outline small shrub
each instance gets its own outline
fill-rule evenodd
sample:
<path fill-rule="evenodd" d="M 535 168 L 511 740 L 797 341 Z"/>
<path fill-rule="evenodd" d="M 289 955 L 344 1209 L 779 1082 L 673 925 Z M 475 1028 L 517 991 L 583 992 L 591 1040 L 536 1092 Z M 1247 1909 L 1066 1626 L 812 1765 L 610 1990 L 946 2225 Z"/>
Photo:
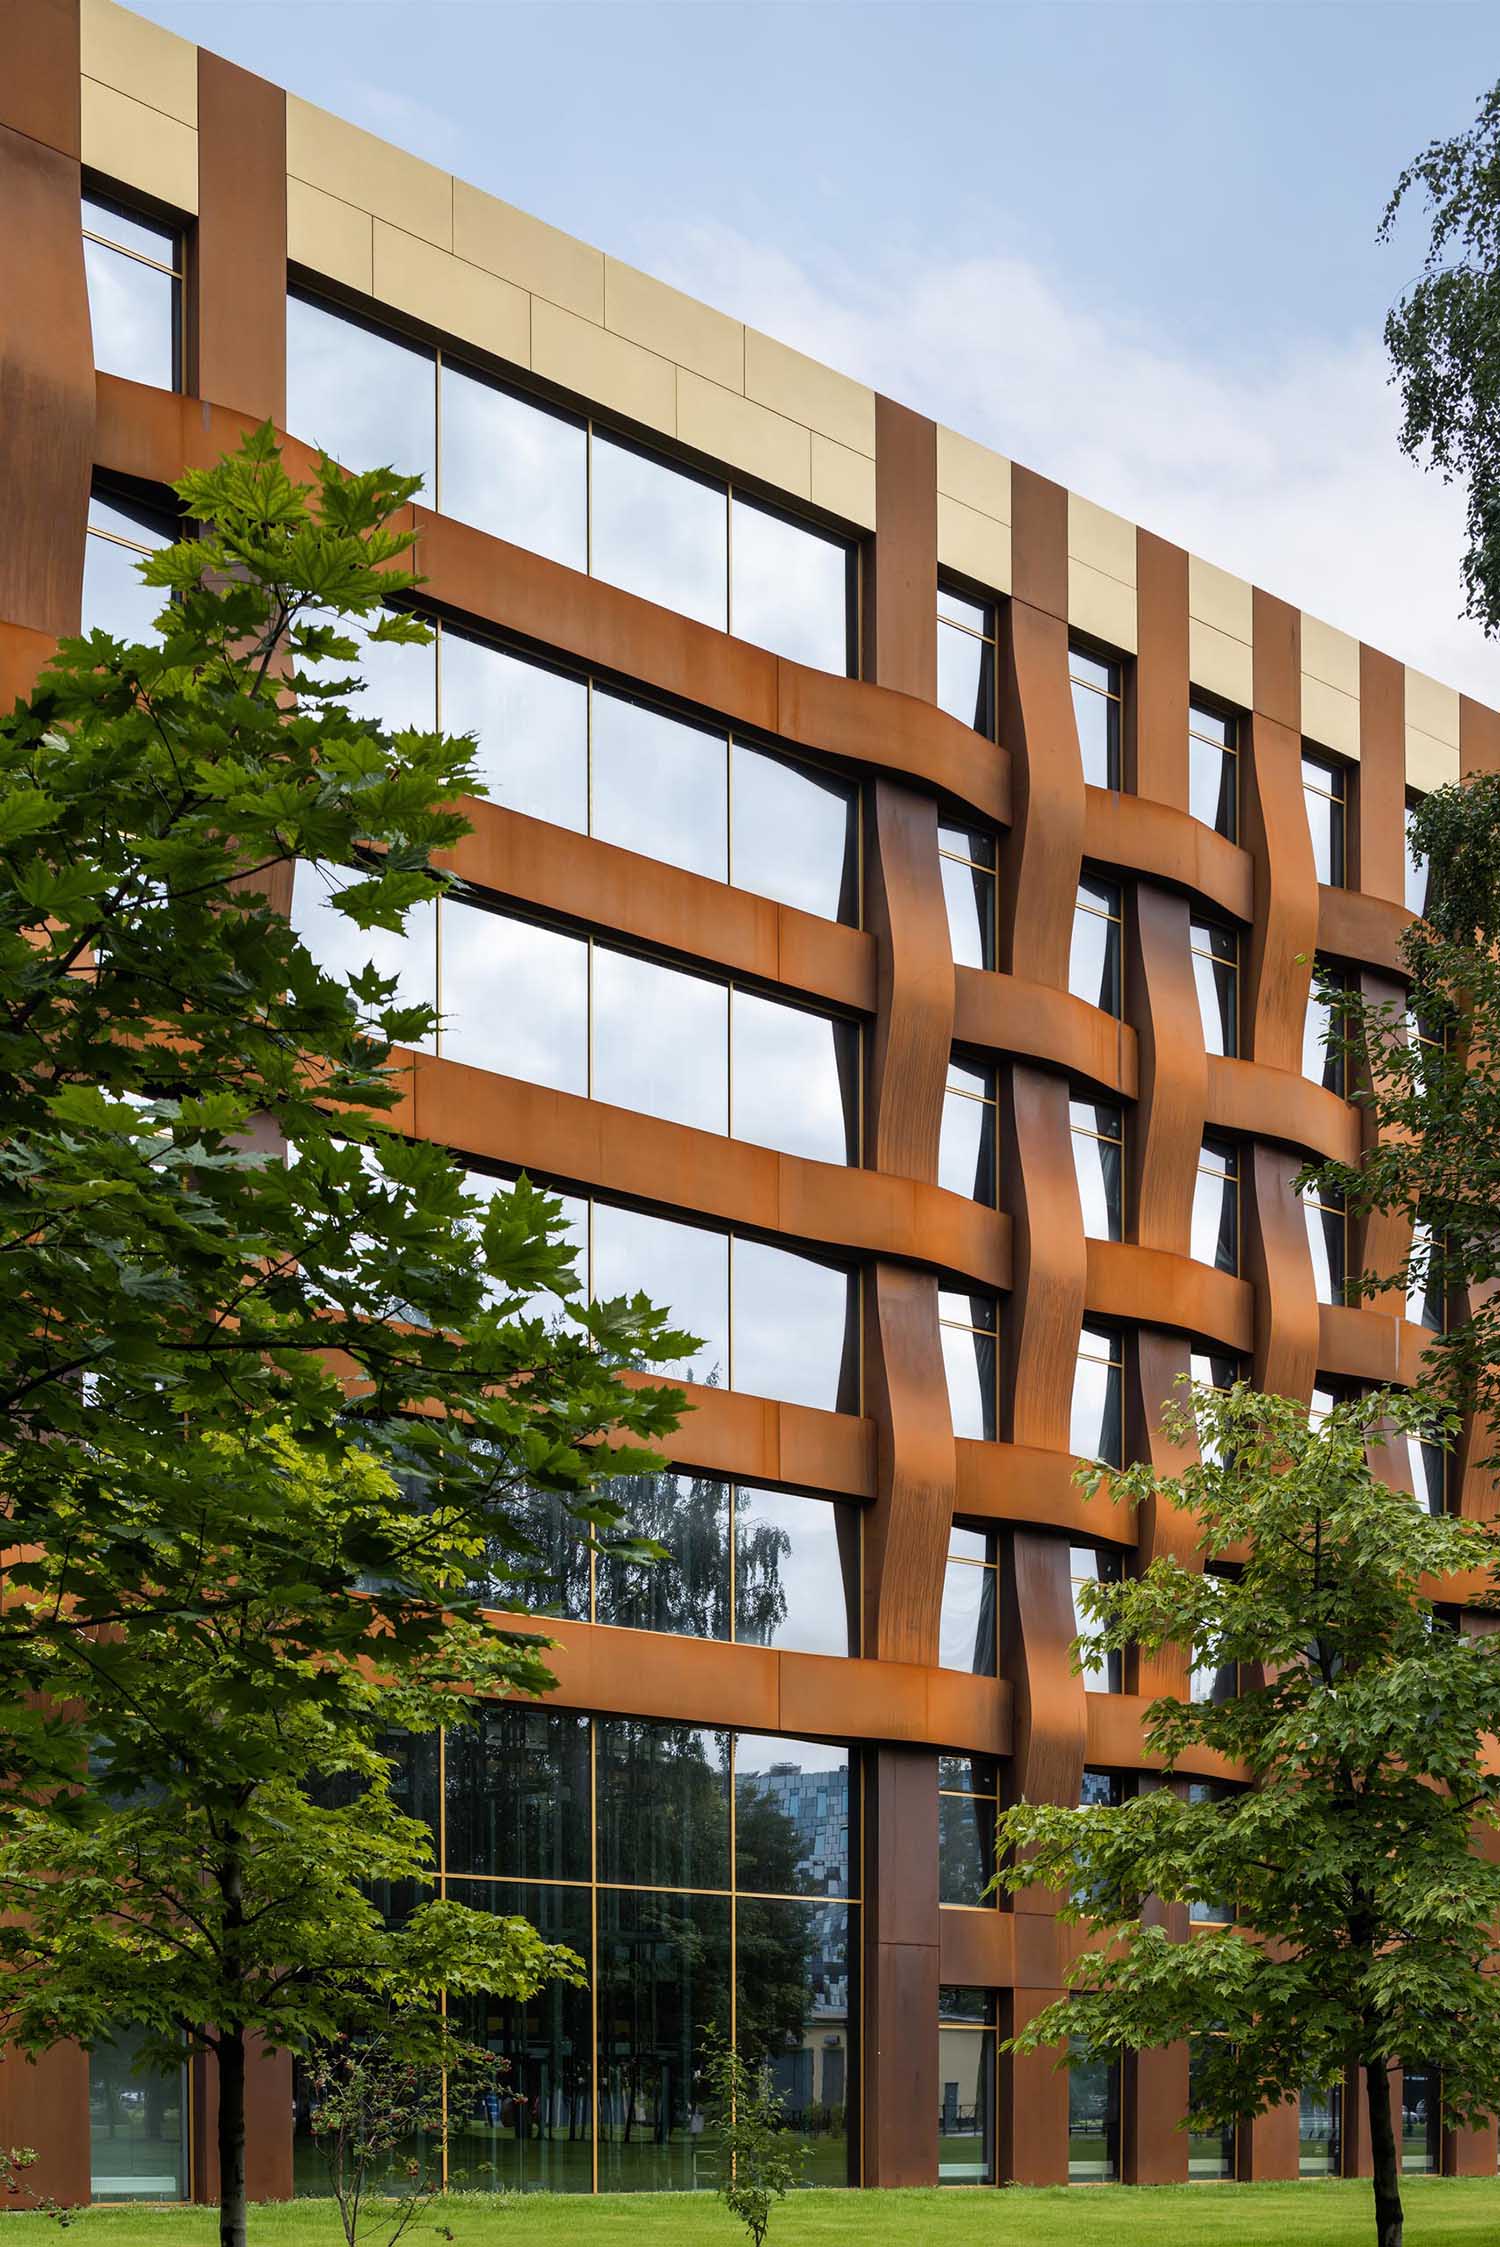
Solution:
<path fill-rule="evenodd" d="M 742 2221 L 754 2247 L 762 2247 L 774 2205 L 804 2180 L 808 2150 L 789 2140 L 782 2098 L 773 2087 L 768 2066 L 752 2068 L 712 2023 L 708 2025 L 701 2073 L 706 2095 L 706 2128 L 719 2156 L 720 2180 L 717 2193 L 730 2213 Z"/>

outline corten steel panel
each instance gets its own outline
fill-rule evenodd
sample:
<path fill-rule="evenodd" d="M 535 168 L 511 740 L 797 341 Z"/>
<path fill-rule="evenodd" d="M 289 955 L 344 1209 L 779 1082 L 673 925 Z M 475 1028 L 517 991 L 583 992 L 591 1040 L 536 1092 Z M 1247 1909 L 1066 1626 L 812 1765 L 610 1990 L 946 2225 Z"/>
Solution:
<path fill-rule="evenodd" d="M 79 2046 L 62 2043 L 32 2062 L 12 2046 L 0 2058 L 0 2142 L 7 2147 L 29 2147 L 37 2153 L 37 2163 L 25 2173 L 27 2191 L 69 2207 L 90 2201 L 89 2054 Z"/>
<path fill-rule="evenodd" d="M 1155 2050 L 1127 2053 L 1123 2061 L 1122 2082 L 1121 2172 L 1124 2183 L 1161 2186 L 1188 2182 L 1188 2137 L 1179 2124 L 1188 2107 L 1189 2051 L 1186 2042 Z"/>
<path fill-rule="evenodd" d="M 1459 748 L 1461 777 L 1466 778 L 1475 773 L 1500 771 L 1500 712 L 1464 696 L 1460 696 Z"/>
<path fill-rule="evenodd" d="M 680 1428 L 658 1448 L 673 1464 L 695 1471 L 860 1499 L 873 1499 L 876 1484 L 874 1424 L 868 1419 L 694 1384 L 672 1382 L 686 1395 L 687 1407 Z M 648 1385 L 645 1375 L 622 1374 L 622 1379 Z"/>
<path fill-rule="evenodd" d="M 938 2090 L 937 2033 L 939 1973 L 937 1776 L 935 1755 L 896 1747 L 877 1747 L 867 1759 L 865 1780 L 864 2041 L 864 2180 L 869 2185 L 928 2185 L 936 2183 Z"/>
<path fill-rule="evenodd" d="M 93 445 L 95 378 L 80 221 L 79 161 L 8 125 L 0 126 L 0 427 L 0 621 L 55 638 L 78 630 L 86 516 Z"/>
<path fill-rule="evenodd" d="M 1237 2130 L 1236 2175 L 1240 2180 L 1258 2182 L 1291 2181 L 1299 2177 L 1300 2100 L 1296 2095 Z"/>
<path fill-rule="evenodd" d="M 1076 893 L 1084 846 L 1086 793 L 1067 668 L 1067 631 L 1061 620 L 1014 600 L 1009 607 L 1001 667 L 1001 731 L 1018 753 L 1012 776 L 1012 825 L 1000 852 L 1000 963 L 1010 974 L 1066 988 Z"/>
<path fill-rule="evenodd" d="M 1085 791 L 1084 855 L 1095 864 L 1156 879 L 1190 893 L 1219 914 L 1248 922 L 1253 911 L 1253 867 L 1249 853 L 1177 808 L 1087 784 Z"/>
<path fill-rule="evenodd" d="M 1189 802 L 1188 714 L 1189 704 L 1189 613 L 1187 552 L 1146 531 L 1136 531 L 1137 590 L 1137 657 L 1132 669 L 1132 701 L 1126 729 L 1126 778 L 1138 799 L 1187 811 Z"/>
<path fill-rule="evenodd" d="M 1319 1365 L 1322 1370 L 1349 1381 L 1411 1385 L 1417 1378 L 1426 1340 L 1426 1330 L 1409 1324 L 1400 1316 L 1343 1304 L 1319 1304 Z"/>
<path fill-rule="evenodd" d="M 1167 1406 L 1185 1407 L 1189 1402 L 1190 1340 L 1144 1325 L 1135 1334 L 1126 1355 L 1126 1450 L 1129 1457 L 1149 1460 L 1158 1476 L 1173 1477 L 1198 1458 L 1197 1442 L 1169 1435 L 1162 1423 Z M 1153 1494 L 1136 1512 L 1135 1572 L 1143 1572 L 1154 1559 L 1169 1558 L 1188 1569 L 1202 1568 L 1198 1523 L 1193 1513 Z M 1187 1650 L 1168 1646 L 1150 1653 L 1132 1646 L 1125 1656 L 1126 1689 L 1146 1700 L 1164 1694 L 1185 1695 L 1188 1683 Z"/>
<path fill-rule="evenodd" d="M 1400 941 L 1412 917 L 1402 903 L 1363 895 L 1351 889 L 1318 886 L 1317 949 L 1332 958 L 1386 972 L 1399 971 L 1401 962 Z"/>
<path fill-rule="evenodd" d="M 479 888 L 522 903 L 626 934 L 679 956 L 777 984 L 846 1009 L 873 1014 L 877 997 L 876 943 L 870 934 L 484 800 L 470 798 L 464 806 L 474 831 L 438 861 Z"/>
<path fill-rule="evenodd" d="M 1253 1294 L 1248 1280 L 1187 1257 L 1130 1243 L 1091 1238 L 1086 1242 L 1087 1262 L 1086 1302 L 1090 1312 L 1111 1320 L 1145 1320 L 1200 1336 L 1235 1353 L 1249 1349 L 1253 1330 Z"/>
<path fill-rule="evenodd" d="M 931 703 L 936 699 L 937 653 L 937 565 L 936 424 L 877 393 L 875 405 L 877 535 L 874 542 L 873 651 L 867 651 L 866 672 L 887 687 Z"/>
<path fill-rule="evenodd" d="M 1404 905 L 1405 871 L 1404 828 L 1405 794 L 1405 667 L 1394 659 L 1362 643 L 1359 654 L 1360 713 L 1360 761 L 1353 782 L 1355 816 L 1351 822 L 1349 882 L 1371 898 Z"/>
<path fill-rule="evenodd" d="M 940 868 L 935 800 L 881 778 L 866 793 L 866 914 L 878 948 L 878 1005 L 869 1043 L 866 1160 L 872 1170 L 932 1182 L 937 1178 L 946 1071 L 953 1041 L 955 987 L 948 921 Z"/>
<path fill-rule="evenodd" d="M 866 1351 L 866 1407 L 877 1431 L 877 1493 L 866 1519 L 863 1555 L 865 1651 L 879 1659 L 936 1664 L 944 1571 L 957 1488 L 956 1460 L 939 1332 L 936 1276 L 881 1260 L 867 1273 L 865 1289 Z"/>
<path fill-rule="evenodd" d="M 1141 883 L 1126 921 L 1128 1010 L 1136 1027 L 1139 1044 L 1139 1099 L 1125 1126 L 1130 1236 L 1145 1247 L 1184 1256 L 1190 1252 L 1192 1207 L 1207 1107 L 1207 1069 L 1190 947 L 1190 913 L 1186 900 Z"/>
<path fill-rule="evenodd" d="M 1012 469 L 1011 492 L 1012 548 L 1012 599 L 1066 624 L 1068 609 L 1068 493 L 1064 487 L 1017 464 Z"/>
<path fill-rule="evenodd" d="M 292 2062 L 290 2053 L 266 2054 L 258 2038 L 248 2039 L 246 2074 L 246 2188 L 251 2202 L 291 2199 L 293 2193 L 292 2148 Z M 216 2202 L 219 2191 L 217 2070 L 202 2056 L 192 2063 L 191 2197 L 198 2203 Z"/>
<path fill-rule="evenodd" d="M 1254 922 L 1242 962 L 1241 1045 L 1251 1058 L 1288 1069 L 1299 1068 L 1312 957 L 1318 935 L 1318 898 L 1313 851 L 1301 783 L 1300 696 L 1300 612 L 1255 590 L 1254 711 L 1249 724 L 1249 755 L 1242 754 L 1242 792 L 1246 839 L 1254 865 Z"/>
<path fill-rule="evenodd" d="M 999 1585 L 1002 1619 L 1001 1638 L 1013 1687 L 1012 1719 L 1014 1742 L 1011 1765 L 1003 1780 L 1008 1799 L 1077 1805 L 1084 1766 L 1088 1724 L 1082 1678 L 1071 1669 L 1071 1645 L 1076 1634 L 1067 1539 L 1063 1536 L 1013 1528 L 1002 1539 Z M 1018 1916 L 1051 1909 L 1043 1890 L 1020 1891 L 1013 1903 Z"/>
<path fill-rule="evenodd" d="M 1249 1137 L 1273 1140 L 1304 1154 L 1353 1163 L 1359 1157 L 1360 1114 L 1348 1103 L 1303 1075 L 1301 1068 L 1279 1068 L 1230 1056 L 1207 1056 L 1207 1121 L 1212 1125 Z"/>
<path fill-rule="evenodd" d="M 29 696 L 42 669 L 55 653 L 56 636 L 0 620 L 0 713 L 9 712 L 17 699 Z"/>
<path fill-rule="evenodd" d="M 959 1515 L 1018 1525 L 1044 1526 L 1133 1550 L 1137 1536 L 1137 1517 L 1128 1507 L 1112 1505 L 1105 1493 L 1089 1498 L 1073 1479 L 1077 1461 L 1072 1453 L 1011 1443 L 988 1443 L 961 1439 L 957 1442 Z"/>
<path fill-rule="evenodd" d="M 954 1036 L 959 1043 L 989 1048 L 1059 1068 L 1081 1086 L 1134 1099 L 1138 1087 L 1138 1047 L 1135 1029 L 1066 990 L 1006 973 L 956 966 Z"/>
<path fill-rule="evenodd" d="M 1445 2126 L 1442 2133 L 1441 2168 L 1445 2176 L 1475 2176 L 1494 2177 L 1497 2169 L 1497 2125 L 1492 2121 L 1475 2129 Z"/>
<path fill-rule="evenodd" d="M 998 1990 L 1014 1985 L 1016 1933 L 1020 1923 L 1012 1913 L 996 1908 L 968 1909 L 945 1908 L 939 1910 L 941 1981 L 944 1985 Z"/>
<path fill-rule="evenodd" d="M 79 0 L 9 0 L 0 15 L 0 126 L 21 133 L 78 164 L 80 156 L 80 112 L 81 100 Z M 29 300 L 9 295 L 0 300 L 8 311 Z M 7 225 L 14 224 L 7 204 Z"/>
<path fill-rule="evenodd" d="M 1088 1262 L 1069 1126 L 1068 1086 L 1065 1079 L 1016 1063 L 1002 1073 L 1001 1136 L 1001 1199 L 1012 1215 L 1012 1293 L 1001 1312 L 1002 1431 L 1012 1442 L 1055 1452 L 1069 1449 L 1073 1375 L 1087 1292 Z"/>
<path fill-rule="evenodd" d="M 690 1215 L 783 1234 L 792 1240 L 918 1259 L 955 1269 L 987 1287 L 1004 1287 L 1010 1278 L 1009 1229 L 1003 1214 L 932 1184 L 794 1156 L 445 1059 L 415 1055 L 414 1093 L 408 1110 L 397 1113 L 396 1124 L 476 1159 L 515 1164 L 569 1185 L 648 1200 Z"/>
<path fill-rule="evenodd" d="M 285 421 L 286 327 L 286 96 L 283 90 L 203 49 L 198 49 L 199 179 L 198 220 L 193 239 L 190 385 L 198 395 L 281 426 Z"/>
<path fill-rule="evenodd" d="M 1253 1383 L 1268 1393 L 1310 1400 L 1318 1365 L 1321 1330 L 1304 1209 L 1291 1188 L 1300 1166 L 1297 1156 L 1257 1143 L 1242 1168 L 1241 1203 L 1245 1271 L 1255 1294 Z"/>
<path fill-rule="evenodd" d="M 1162 1754 L 1149 1750 L 1142 1741 L 1142 1726 L 1147 1704 L 1146 1695 L 1091 1692 L 1085 1695 L 1086 1731 L 1086 1760 L 1090 1767 L 1161 1769 Z M 1243 1777 L 1242 1769 L 1215 1750 L 1189 1746 L 1178 1756 L 1176 1768 L 1181 1776 L 1222 1778 Z"/>
<path fill-rule="evenodd" d="M 999 2065 L 999 2171 L 1002 2182 L 1032 2185 L 1060 2185 L 1068 2182 L 1068 2117 L 1069 2079 L 1066 2067 L 1058 2067 L 1056 2051 L 1046 2048 L 1023 2056 L 1002 2053 Z M 1015 2035 L 1051 2003 L 1067 1994 L 1062 1988 L 1016 1988 L 1002 1995 L 1000 2014 L 1002 2035 Z"/>

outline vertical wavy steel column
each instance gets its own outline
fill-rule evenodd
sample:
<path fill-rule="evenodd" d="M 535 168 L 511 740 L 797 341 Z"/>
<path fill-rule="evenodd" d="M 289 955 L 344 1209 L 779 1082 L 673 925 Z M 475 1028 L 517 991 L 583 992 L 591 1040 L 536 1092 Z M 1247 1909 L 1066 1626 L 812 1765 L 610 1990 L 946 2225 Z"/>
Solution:
<path fill-rule="evenodd" d="M 1188 711 L 1189 707 L 1189 601 L 1187 552 L 1146 531 L 1137 530 L 1137 597 L 1138 643 L 1127 746 L 1127 774 L 1137 795 L 1187 812 L 1189 805 Z"/>
<path fill-rule="evenodd" d="M 192 263 L 189 386 L 201 398 L 285 426 L 286 254 L 286 97 L 283 90 L 201 48 L 198 55 L 199 159 L 199 210 Z"/>
<path fill-rule="evenodd" d="M 932 1752 L 889 1748 L 867 1758 L 867 1899 L 865 1907 L 865 2182 L 887 2186 L 936 2183 L 938 1952 L 937 1760 Z M 865 1654 L 886 1659 L 935 1663 L 948 1536 L 956 1495 L 956 1453 L 947 1405 L 934 1276 L 878 1259 L 866 1272 L 866 1409 L 877 1427 L 877 1496 L 865 1519 Z M 936 1179 L 944 1085 L 953 1032 L 954 974 L 939 864 L 935 801 L 891 780 L 867 782 L 866 911 L 878 947 L 879 983 L 869 1076 L 865 1159 L 872 1168 L 927 1182 Z M 932 423 L 880 397 L 876 407 L 877 523 L 866 612 L 878 682 L 930 703 L 936 695 L 936 431 Z"/>
<path fill-rule="evenodd" d="M 80 97 L 78 0 L 10 0 L 0 15 L 0 432 L 0 708 L 29 690 L 55 639 L 79 626 L 87 501 L 93 456 L 94 367 L 80 224 Z"/>

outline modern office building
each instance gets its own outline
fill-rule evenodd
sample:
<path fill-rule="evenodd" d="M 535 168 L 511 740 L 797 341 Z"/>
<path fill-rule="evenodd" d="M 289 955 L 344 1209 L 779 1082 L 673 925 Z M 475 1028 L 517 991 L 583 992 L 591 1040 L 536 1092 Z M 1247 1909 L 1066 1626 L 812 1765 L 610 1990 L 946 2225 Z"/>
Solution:
<path fill-rule="evenodd" d="M 1149 1696 L 1189 1681 L 1165 1662 L 1069 1667 L 1077 1582 L 1169 1551 L 1181 1525 L 1084 1503 L 1071 1478 L 1078 1455 L 1172 1462 L 1160 1410 L 1188 1369 L 1309 1399 L 1414 1371 L 1440 1305 L 1340 1300 L 1368 1249 L 1341 1209 L 1298 1201 L 1290 1183 L 1308 1154 L 1354 1155 L 1360 1132 L 1308 1004 L 1314 953 L 1373 993 L 1398 995 L 1397 941 L 1421 890 L 1403 845 L 1411 797 L 1500 758 L 1496 713 L 1005 458 L 104 0 L 9 0 L 0 21 L 0 692 L 25 691 L 59 633 L 150 618 L 129 562 L 174 531 L 167 485 L 263 419 L 355 466 L 391 460 L 426 480 L 414 517 L 434 647 L 387 651 L 370 684 L 383 712 L 477 732 L 489 791 L 453 864 L 464 886 L 411 928 L 398 957 L 445 1016 L 436 1051 L 412 1055 L 404 1127 L 445 1141 L 496 1191 L 522 1166 L 566 1194 L 593 1288 L 644 1287 L 702 1336 L 670 1478 L 638 1501 L 674 1560 L 650 1575 L 576 1553 L 539 1506 L 536 1610 L 555 1617 L 557 1691 L 411 1759 L 409 1801 L 433 1820 L 449 1893 L 528 1914 L 587 1958 L 589 1988 L 475 2010 L 474 2030 L 513 2060 L 503 2098 L 450 2118 L 449 2175 L 581 2190 L 699 2182 L 695 2050 L 711 2017 L 772 2064 L 823 2180 L 864 2185 L 1359 2172 L 1358 2102 L 1309 2096 L 1226 2139 L 1187 2138 L 1188 2048 L 1109 2068 L 997 2059 L 997 2041 L 1059 1993 L 1073 1942 L 1042 1896 L 987 1898 L 996 1805 L 1018 1795 L 1077 1803 L 1153 1783 L 1140 1723 Z M 211 2083 L 131 2078 L 126 2025 L 113 2052 L 0 2066 L 0 2138 L 40 2148 L 42 2183 L 62 2197 L 212 2197 Z M 290 2062 L 256 2065 L 251 2190 L 283 2195 L 311 2171 Z M 1495 2133 L 1441 2134 L 1417 2054 L 1398 2089 L 1409 2166 L 1494 2172 Z M 1432 1506 L 1479 1504 L 1458 1460 L 1418 1452 L 1387 1471 Z M 315 869 L 295 902 L 311 940 L 334 944 Z M 1205 1757 L 1176 1784 L 1233 1784 Z"/>

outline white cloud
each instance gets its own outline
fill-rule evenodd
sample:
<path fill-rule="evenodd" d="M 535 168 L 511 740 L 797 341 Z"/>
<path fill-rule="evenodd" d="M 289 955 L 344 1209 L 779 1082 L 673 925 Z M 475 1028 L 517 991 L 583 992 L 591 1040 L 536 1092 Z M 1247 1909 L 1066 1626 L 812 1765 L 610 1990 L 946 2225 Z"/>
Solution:
<path fill-rule="evenodd" d="M 1355 334 L 1340 342 L 1290 340 L 1278 357 L 1256 348 L 1257 336 L 1230 336 L 1214 360 L 1110 315 L 1068 301 L 1051 276 L 1026 259 L 999 256 L 935 263 L 895 252 L 866 270 L 812 270 L 725 229 L 693 227 L 641 247 L 649 268 L 789 342 L 1481 699 L 1500 703 L 1500 650 L 1461 617 L 1462 495 L 1404 459 L 1396 447 L 1397 407 L 1378 334 Z"/>

